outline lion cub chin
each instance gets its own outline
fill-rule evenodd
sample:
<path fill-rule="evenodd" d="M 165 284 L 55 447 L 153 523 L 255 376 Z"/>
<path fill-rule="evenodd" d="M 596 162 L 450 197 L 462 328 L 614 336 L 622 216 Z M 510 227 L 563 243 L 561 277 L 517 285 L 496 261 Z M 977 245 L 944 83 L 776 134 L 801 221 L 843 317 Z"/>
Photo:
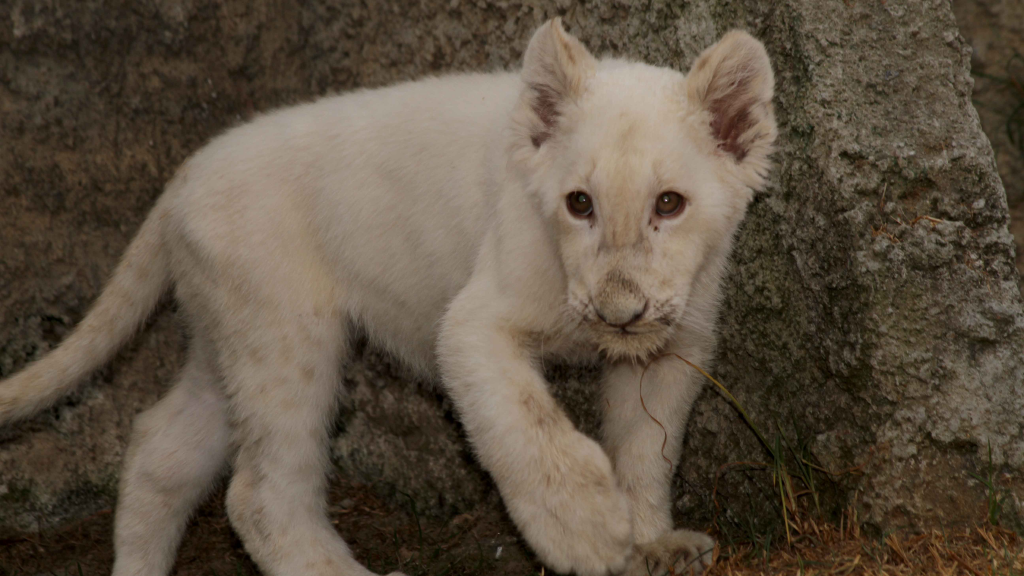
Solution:
<path fill-rule="evenodd" d="M 439 377 L 456 406 L 478 460 L 491 474 L 515 522 L 542 562 L 558 572 L 594 575 L 705 570 L 714 542 L 702 533 L 672 529 L 670 480 L 679 459 L 684 426 L 701 379 L 671 353 L 704 365 L 712 359 L 721 282 L 735 233 L 754 191 L 763 185 L 776 130 L 772 109 L 773 76 L 764 46 L 744 32 L 731 32 L 699 56 L 688 75 L 625 60 L 597 60 L 554 19 L 542 26 L 529 42 L 521 72 L 449 76 L 333 97 L 269 114 L 225 133 L 185 162 L 140 230 L 94 308 L 58 350 L 0 385 L 0 424 L 30 415 L 54 401 L 115 353 L 143 322 L 163 293 L 173 287 L 191 336 L 188 362 L 167 397 L 138 417 L 123 472 L 115 525 L 116 576 L 161 575 L 169 573 L 187 518 L 218 478 L 230 469 L 227 513 L 250 554 L 267 575 L 367 575 L 324 516 L 328 438 L 350 326 L 357 325 L 395 356 L 426 375 Z M 536 361 L 541 354 L 601 357 L 605 362 L 603 435 L 599 443 L 577 431 L 553 399 Z M 648 415 L 637 393 L 640 372 L 650 362 L 643 389 Z"/>

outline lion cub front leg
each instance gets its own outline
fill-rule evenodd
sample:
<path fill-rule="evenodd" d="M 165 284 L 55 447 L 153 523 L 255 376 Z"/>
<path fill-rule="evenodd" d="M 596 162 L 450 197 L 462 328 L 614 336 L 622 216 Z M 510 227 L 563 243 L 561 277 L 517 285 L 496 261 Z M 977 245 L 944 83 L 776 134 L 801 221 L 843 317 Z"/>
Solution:
<path fill-rule="evenodd" d="M 612 366 L 605 375 L 605 416 L 603 424 L 604 444 L 612 459 L 619 484 L 630 501 L 634 520 L 635 551 L 625 574 L 629 576 L 659 575 L 675 569 L 677 574 L 702 573 L 710 564 L 714 541 L 706 533 L 673 529 L 671 510 L 671 480 L 679 459 L 685 425 L 692 405 L 701 389 L 701 383 L 691 369 L 674 357 L 664 357 L 650 364 L 645 374 L 643 365 L 624 363 Z"/>
<path fill-rule="evenodd" d="M 490 472 L 516 525 L 544 564 L 559 572 L 596 576 L 622 573 L 631 554 L 633 542 L 629 506 L 625 495 L 621 492 L 608 457 L 597 443 L 576 430 L 546 389 L 547 385 L 528 353 L 488 309 L 461 298 L 454 303 L 445 319 L 438 348 L 445 386 L 456 405 L 470 441 L 482 465 Z"/>

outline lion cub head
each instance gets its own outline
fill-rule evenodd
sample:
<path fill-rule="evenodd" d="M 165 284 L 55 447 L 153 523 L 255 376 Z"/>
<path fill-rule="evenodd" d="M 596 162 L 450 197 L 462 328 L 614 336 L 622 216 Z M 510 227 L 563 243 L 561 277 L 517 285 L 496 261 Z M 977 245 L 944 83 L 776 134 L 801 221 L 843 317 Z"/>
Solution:
<path fill-rule="evenodd" d="M 682 323 L 715 313 L 719 284 L 735 232 L 756 189 L 762 187 L 777 131 L 772 109 L 773 75 L 765 47 L 745 32 L 732 31 L 698 57 L 688 76 L 669 69 L 619 60 L 597 60 L 554 19 L 535 32 L 526 52 L 522 74 L 524 90 L 514 115 L 513 161 L 552 229 L 567 279 L 567 303 L 572 315 L 590 331 L 601 350 L 611 357 L 641 359 L 662 349 Z"/>

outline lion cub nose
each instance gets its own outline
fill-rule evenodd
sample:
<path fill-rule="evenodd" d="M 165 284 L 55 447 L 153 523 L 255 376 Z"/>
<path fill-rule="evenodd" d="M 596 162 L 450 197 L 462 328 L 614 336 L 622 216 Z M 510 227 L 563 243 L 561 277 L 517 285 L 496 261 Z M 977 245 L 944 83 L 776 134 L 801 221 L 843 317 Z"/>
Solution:
<path fill-rule="evenodd" d="M 638 284 L 626 275 L 619 271 L 613 271 L 602 282 L 601 288 L 592 301 L 595 312 L 602 321 L 611 326 L 619 328 L 624 328 L 638 321 L 647 310 L 648 302 Z"/>
<path fill-rule="evenodd" d="M 613 307 L 609 312 L 595 306 L 595 310 L 599 318 L 608 325 L 618 328 L 625 328 L 635 323 L 642 318 L 647 309 L 647 303 L 645 300 L 641 307 L 625 307 L 619 308 Z"/>

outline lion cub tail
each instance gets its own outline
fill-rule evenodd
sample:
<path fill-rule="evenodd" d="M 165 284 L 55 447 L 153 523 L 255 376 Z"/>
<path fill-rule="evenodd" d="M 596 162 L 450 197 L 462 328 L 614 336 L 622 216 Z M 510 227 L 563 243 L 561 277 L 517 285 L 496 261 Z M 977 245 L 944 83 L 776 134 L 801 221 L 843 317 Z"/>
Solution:
<path fill-rule="evenodd" d="M 0 425 L 30 416 L 47 407 L 68 393 L 87 375 L 108 361 L 145 321 L 170 284 L 170 274 L 162 237 L 163 208 L 159 205 L 151 213 L 129 246 L 113 276 L 93 307 L 68 338 L 54 351 L 14 376 L 0 383 Z"/>

